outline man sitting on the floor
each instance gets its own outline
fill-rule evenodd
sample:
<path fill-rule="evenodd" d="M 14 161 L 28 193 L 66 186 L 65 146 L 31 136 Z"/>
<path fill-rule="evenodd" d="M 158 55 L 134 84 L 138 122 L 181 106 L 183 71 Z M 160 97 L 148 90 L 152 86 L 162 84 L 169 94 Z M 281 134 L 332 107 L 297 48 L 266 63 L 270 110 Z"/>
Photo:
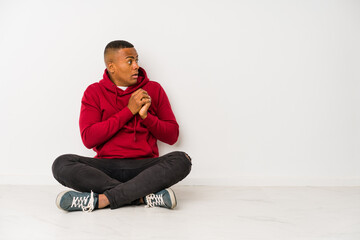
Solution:
<path fill-rule="evenodd" d="M 80 119 L 80 129 L 83 142 L 87 148 L 92 148 L 98 154 L 93 158 L 86 157 L 70 154 L 62 155 L 54 161 L 52 169 L 55 179 L 65 186 L 78 191 L 64 191 L 57 196 L 56 203 L 59 208 L 68 211 L 90 211 L 108 206 L 112 209 L 131 204 L 145 204 L 150 207 L 157 206 L 173 209 L 177 203 L 174 192 L 170 187 L 185 178 L 191 170 L 191 158 L 184 152 L 172 152 L 160 157 L 157 145 L 157 140 L 173 145 L 178 140 L 179 128 L 165 92 L 159 83 L 149 80 L 144 69 L 138 66 L 138 55 L 133 45 L 125 41 L 112 41 L 105 47 L 104 56 L 106 67 L 102 80 L 89 86 L 84 93 L 82 100 Z"/>

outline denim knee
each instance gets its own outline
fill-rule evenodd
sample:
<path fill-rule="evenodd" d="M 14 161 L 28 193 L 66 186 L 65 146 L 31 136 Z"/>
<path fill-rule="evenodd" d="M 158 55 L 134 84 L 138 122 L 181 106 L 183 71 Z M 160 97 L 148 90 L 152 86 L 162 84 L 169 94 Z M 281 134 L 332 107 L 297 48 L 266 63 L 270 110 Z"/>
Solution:
<path fill-rule="evenodd" d="M 181 169 L 183 173 L 183 177 L 185 177 L 190 173 L 192 165 L 191 157 L 186 153 L 182 151 L 176 151 L 171 153 L 173 155 L 175 155 L 177 160 L 182 162 L 181 167 Z"/>
<path fill-rule="evenodd" d="M 175 151 L 171 153 L 178 155 L 181 159 L 186 160 L 186 162 L 188 162 L 192 163 L 191 158 L 186 152 L 180 151 Z"/>
<path fill-rule="evenodd" d="M 61 170 L 66 164 L 67 163 L 73 159 L 74 159 L 74 155 L 70 154 L 65 154 L 60 156 L 55 159 L 52 165 L 52 172 L 55 179 L 59 181 L 61 179 L 59 179 L 61 171 Z"/>

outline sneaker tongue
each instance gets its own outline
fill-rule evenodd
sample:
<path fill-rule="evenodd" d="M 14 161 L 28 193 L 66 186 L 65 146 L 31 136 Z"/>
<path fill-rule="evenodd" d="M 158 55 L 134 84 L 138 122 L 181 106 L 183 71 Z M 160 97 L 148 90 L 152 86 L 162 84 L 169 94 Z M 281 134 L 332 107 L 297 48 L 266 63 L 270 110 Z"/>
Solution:
<path fill-rule="evenodd" d="M 85 202 L 83 203 L 87 205 L 85 205 L 81 206 L 82 210 L 85 211 L 90 212 L 94 210 L 96 208 L 98 200 L 98 194 L 95 194 L 91 191 L 89 198 L 90 197 L 89 199 L 87 196 L 86 200 L 86 204 Z"/>

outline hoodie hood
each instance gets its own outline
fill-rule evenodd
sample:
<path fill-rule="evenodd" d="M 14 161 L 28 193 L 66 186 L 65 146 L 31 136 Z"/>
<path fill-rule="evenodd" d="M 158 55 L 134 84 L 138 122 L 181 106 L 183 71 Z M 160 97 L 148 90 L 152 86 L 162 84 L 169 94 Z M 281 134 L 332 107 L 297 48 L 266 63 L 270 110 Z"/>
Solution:
<path fill-rule="evenodd" d="M 131 86 L 130 86 L 124 91 L 116 86 L 112 81 L 109 76 L 107 69 L 105 69 L 103 76 L 103 78 L 99 83 L 109 91 L 114 93 L 116 97 L 117 96 L 120 96 L 130 94 L 147 84 L 149 80 L 146 73 L 144 69 L 140 67 L 138 71 L 138 76 L 137 83 Z"/>

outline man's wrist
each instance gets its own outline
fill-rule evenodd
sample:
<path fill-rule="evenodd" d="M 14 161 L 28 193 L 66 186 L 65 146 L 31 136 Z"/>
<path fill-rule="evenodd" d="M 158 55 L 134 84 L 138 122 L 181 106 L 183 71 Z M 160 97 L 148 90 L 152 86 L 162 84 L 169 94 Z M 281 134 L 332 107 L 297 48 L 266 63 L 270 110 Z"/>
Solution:
<path fill-rule="evenodd" d="M 140 116 L 143 120 L 147 118 L 147 114 L 146 114 L 142 116 L 141 114 Z"/>
<path fill-rule="evenodd" d="M 127 107 L 132 114 L 135 115 L 136 113 L 137 112 L 133 112 L 131 108 L 128 106 Z"/>

